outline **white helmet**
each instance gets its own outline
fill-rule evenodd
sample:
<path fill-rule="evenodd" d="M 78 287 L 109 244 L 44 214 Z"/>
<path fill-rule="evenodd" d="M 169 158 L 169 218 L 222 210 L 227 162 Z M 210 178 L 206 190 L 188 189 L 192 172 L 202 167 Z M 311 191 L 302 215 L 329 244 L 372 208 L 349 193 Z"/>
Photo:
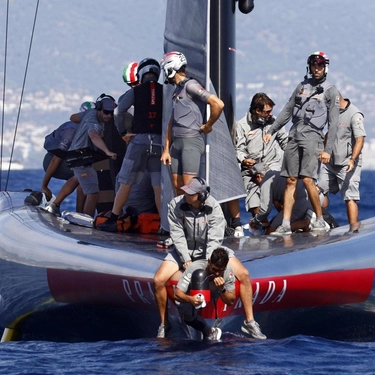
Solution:
<path fill-rule="evenodd" d="M 182 67 L 187 65 L 187 60 L 185 56 L 181 52 L 177 52 L 173 51 L 175 52 L 170 52 L 164 55 L 160 65 L 164 72 L 165 78 L 165 82 L 167 83 L 169 78 L 170 79 L 175 76 L 176 72 L 180 70 Z"/>
<path fill-rule="evenodd" d="M 140 62 L 138 66 L 138 71 L 137 73 L 139 82 L 143 83 L 142 82 L 144 74 L 148 73 L 152 73 L 156 75 L 158 80 L 159 79 L 160 73 L 160 67 L 159 62 L 152 58 L 146 58 L 141 61 Z"/>
<path fill-rule="evenodd" d="M 325 72 L 324 70 L 325 76 L 328 72 L 329 64 L 329 59 L 327 55 L 323 52 L 322 51 L 318 51 L 313 53 L 308 57 L 307 62 L 307 68 L 309 73 L 311 74 L 310 66 L 314 63 L 324 64 L 325 68 Z"/>

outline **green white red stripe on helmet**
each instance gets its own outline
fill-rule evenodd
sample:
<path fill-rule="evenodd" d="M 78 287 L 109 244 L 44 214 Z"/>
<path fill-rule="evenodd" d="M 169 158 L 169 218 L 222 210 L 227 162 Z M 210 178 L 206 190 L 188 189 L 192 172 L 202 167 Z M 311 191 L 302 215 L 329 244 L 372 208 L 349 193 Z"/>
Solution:
<path fill-rule="evenodd" d="M 132 62 L 130 63 L 124 67 L 123 74 L 123 81 L 129 85 L 133 83 L 137 83 L 138 81 L 137 73 L 138 67 L 138 63 L 136 62 Z"/>

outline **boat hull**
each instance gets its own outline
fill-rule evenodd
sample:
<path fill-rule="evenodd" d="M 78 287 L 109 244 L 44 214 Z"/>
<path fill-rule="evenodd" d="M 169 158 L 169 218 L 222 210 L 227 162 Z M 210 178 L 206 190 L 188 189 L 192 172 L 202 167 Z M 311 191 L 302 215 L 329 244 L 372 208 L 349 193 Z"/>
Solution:
<path fill-rule="evenodd" d="M 25 205 L 24 200 L 28 193 L 0 192 L 0 228 L 1 233 L 0 256 L 0 326 L 12 332 L 19 331 L 23 339 L 48 339 L 56 341 L 118 339 L 155 336 L 159 322 L 153 287 L 153 276 L 167 252 L 156 247 L 156 235 L 113 234 L 71 224 L 45 212 L 37 207 Z M 375 239 L 375 218 L 363 221 L 358 233 L 350 233 L 348 227 L 337 228 L 324 235 L 298 234 L 282 238 L 267 236 L 251 236 L 243 238 L 226 238 L 225 244 L 235 250 L 237 256 L 250 271 L 253 290 L 253 302 L 256 318 L 269 338 L 279 338 L 297 334 L 310 334 L 334 339 L 371 340 L 375 339 L 374 292 L 374 278 L 375 258 L 371 245 Z M 211 301 L 201 313 L 208 320 L 222 319 L 221 326 L 224 331 L 238 333 L 244 316 L 237 285 L 237 299 L 230 308 L 220 301 L 216 307 Z M 176 280 L 172 280 L 168 285 L 170 314 L 174 322 L 173 337 L 185 337 L 190 333 L 180 321 L 172 296 Z"/>

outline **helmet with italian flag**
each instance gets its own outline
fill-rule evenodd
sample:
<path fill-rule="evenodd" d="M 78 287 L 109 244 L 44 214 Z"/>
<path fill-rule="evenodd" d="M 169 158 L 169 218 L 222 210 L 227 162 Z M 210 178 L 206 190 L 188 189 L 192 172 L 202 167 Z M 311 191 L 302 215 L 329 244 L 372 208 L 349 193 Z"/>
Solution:
<path fill-rule="evenodd" d="M 123 74 L 123 78 L 124 82 L 130 86 L 137 84 L 138 84 L 138 75 L 137 77 L 138 63 L 136 62 L 132 62 L 130 63 L 124 67 Z"/>

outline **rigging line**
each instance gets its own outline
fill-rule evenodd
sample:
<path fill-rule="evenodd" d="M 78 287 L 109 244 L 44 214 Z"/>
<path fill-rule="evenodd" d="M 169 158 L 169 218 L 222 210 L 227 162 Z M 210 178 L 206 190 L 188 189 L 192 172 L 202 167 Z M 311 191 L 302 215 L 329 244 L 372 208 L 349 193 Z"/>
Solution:
<path fill-rule="evenodd" d="M 7 57 L 7 53 L 8 31 L 9 9 L 9 0 L 7 2 L 6 18 L 5 37 L 4 58 L 4 63 L 3 84 L 3 88 L 2 109 L 2 121 L 1 130 L 0 151 L 0 190 L 2 190 L 2 171 L 3 151 L 4 131 L 4 127 L 5 105 L 5 97 L 6 77 Z"/>
<path fill-rule="evenodd" d="M 8 170 L 6 181 L 5 190 L 7 190 L 9 179 L 11 164 L 13 156 L 15 142 L 18 128 L 20 114 L 23 97 L 25 86 L 27 74 L 30 58 L 32 45 L 35 29 L 36 22 L 38 11 L 39 4 L 39 0 L 37 0 L 32 31 L 31 35 L 29 48 L 27 60 L 22 88 L 19 105 L 15 129 L 10 158 Z"/>

